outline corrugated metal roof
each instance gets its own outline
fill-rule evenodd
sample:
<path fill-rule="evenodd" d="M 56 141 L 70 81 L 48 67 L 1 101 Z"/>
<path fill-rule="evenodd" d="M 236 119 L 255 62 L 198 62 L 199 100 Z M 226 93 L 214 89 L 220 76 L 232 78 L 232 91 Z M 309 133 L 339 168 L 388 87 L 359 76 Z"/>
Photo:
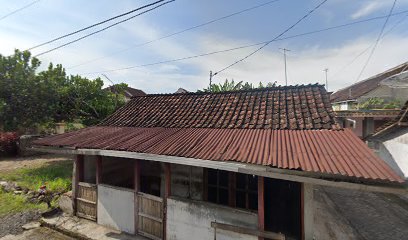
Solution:
<path fill-rule="evenodd" d="M 373 180 L 381 180 L 399 182 L 404 182 L 401 178 L 389 168 L 387 164 L 380 159 L 355 135 L 348 129 L 338 131 L 328 130 L 284 130 L 262 129 L 222 129 L 200 128 L 162 128 L 110 127 L 96 126 L 73 132 L 49 137 L 36 141 L 37 145 L 74 147 L 78 148 L 101 149 L 136 152 L 175 156 L 218 161 L 233 161 L 270 166 L 278 168 L 300 170 L 309 172 L 324 173 Z"/>
<path fill-rule="evenodd" d="M 408 67 L 408 62 L 407 62 L 386 71 L 364 80 L 356 83 L 348 87 L 339 90 L 334 93 L 330 95 L 331 102 L 338 102 L 357 99 L 369 92 L 377 88 L 380 84 L 380 82 L 389 77 L 400 73 Z"/>
<path fill-rule="evenodd" d="M 127 104 L 103 121 L 99 126 L 154 127 L 187 128 L 205 128 L 254 129 L 336 129 L 341 128 L 336 124 L 334 114 L 325 88 L 321 85 L 311 85 L 276 87 L 261 89 L 231 92 L 213 93 L 197 93 L 150 95 L 135 97 Z"/>

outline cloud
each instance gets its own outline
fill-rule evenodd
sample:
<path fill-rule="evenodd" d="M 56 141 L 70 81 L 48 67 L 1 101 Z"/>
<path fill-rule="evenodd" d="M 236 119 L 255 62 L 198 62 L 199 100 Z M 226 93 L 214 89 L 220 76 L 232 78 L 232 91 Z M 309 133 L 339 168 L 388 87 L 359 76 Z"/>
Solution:
<path fill-rule="evenodd" d="M 351 16 L 352 19 L 357 19 L 368 15 L 384 7 L 389 5 L 389 2 L 382 0 L 380 1 L 372 1 L 364 3 L 358 10 L 354 12 Z"/>

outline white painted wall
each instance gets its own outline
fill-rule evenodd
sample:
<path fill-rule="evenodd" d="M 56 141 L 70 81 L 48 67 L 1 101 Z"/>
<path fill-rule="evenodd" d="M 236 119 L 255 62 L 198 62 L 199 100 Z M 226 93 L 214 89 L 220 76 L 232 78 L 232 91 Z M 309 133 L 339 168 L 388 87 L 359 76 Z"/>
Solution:
<path fill-rule="evenodd" d="M 135 233 L 135 213 L 134 209 L 135 205 L 135 196 L 134 191 L 121 188 L 98 184 L 98 189 L 97 217 L 97 223 L 117 230 L 118 230 L 133 234 Z"/>
<path fill-rule="evenodd" d="M 401 129 L 397 132 L 387 137 L 387 140 L 385 140 L 380 144 L 378 152 L 379 156 L 387 162 L 389 166 L 401 176 L 408 179 L 408 128 L 404 128 L 406 129 Z"/>
<path fill-rule="evenodd" d="M 258 217 L 256 213 L 236 209 L 205 202 L 184 200 L 172 197 L 167 200 L 167 230 L 166 235 L 168 240 L 214 239 L 214 228 L 211 227 L 211 222 L 216 221 L 220 223 L 224 223 L 243 227 L 257 229 L 258 223 Z M 257 237 L 220 230 L 216 230 L 216 240 L 247 239 L 257 240 Z"/>

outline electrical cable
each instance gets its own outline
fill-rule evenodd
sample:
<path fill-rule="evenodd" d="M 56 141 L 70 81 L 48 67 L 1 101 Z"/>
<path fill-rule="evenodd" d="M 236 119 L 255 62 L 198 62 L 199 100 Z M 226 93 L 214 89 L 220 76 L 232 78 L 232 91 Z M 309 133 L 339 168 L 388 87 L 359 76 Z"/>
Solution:
<path fill-rule="evenodd" d="M 164 1 L 166 0 L 159 0 L 155 2 L 150 4 L 148 4 L 143 6 L 132 10 L 127 12 L 105 20 L 91 25 L 75 31 L 56 38 L 50 40 L 40 44 L 34 46 L 30 48 L 26 49 L 26 51 L 29 51 L 34 49 L 45 45 L 73 35 L 89 29 L 100 25 L 113 20 L 127 15 L 140 10 L 151 6 Z"/>
<path fill-rule="evenodd" d="M 106 30 L 121 23 L 128 21 L 136 17 L 144 14 L 160 7 L 167 4 L 176 1 L 174 0 L 170 0 L 149 9 L 130 17 L 110 25 L 99 30 L 88 34 L 76 39 L 48 50 L 35 55 L 33 56 L 36 57 L 37 57 L 56 50 L 71 44 L 79 41 L 83 39 L 91 36 Z"/>
<path fill-rule="evenodd" d="M 396 4 L 397 0 L 394 0 L 393 4 L 385 21 L 378 36 L 372 49 L 365 63 L 358 76 L 356 80 L 357 83 L 365 70 L 375 51 L 378 44 L 382 36 L 384 30 L 393 11 Z"/>
<path fill-rule="evenodd" d="M 1 17 L 0 16 L 0 21 L 14 14 L 27 8 L 39 2 L 41 0 L 36 0 L 24 6 L 9 13 Z"/>
<path fill-rule="evenodd" d="M 319 8 L 325 3 L 328 1 L 326 0 L 324 0 L 314 8 L 307 13 L 307 14 L 302 17 L 288 28 L 278 35 L 273 39 L 267 42 L 259 48 L 242 58 L 229 65 L 218 71 L 213 74 L 213 76 L 214 76 L 222 72 L 239 63 L 250 57 L 264 48 L 272 42 L 280 37 L 293 28 L 309 16 L 315 11 Z"/>
<path fill-rule="evenodd" d="M 113 53 L 106 56 L 101 57 L 92 59 L 67 68 L 67 69 L 71 69 L 90 63 L 107 58 L 111 56 L 116 55 L 129 50 L 135 48 L 147 45 L 176 35 L 205 26 L 231 17 L 237 15 L 268 5 L 275 2 L 279 1 L 281 0 L 273 0 L 245 9 L 211 20 L 204 23 L 193 26 L 176 32 L 171 33 L 155 39 L 134 45 L 124 49 L 118 51 Z"/>
<path fill-rule="evenodd" d="M 185 57 L 157 62 L 145 64 L 126 67 L 102 71 L 92 72 L 81 73 L 81 75 L 100 74 L 98 73 L 112 72 L 131 69 L 136 68 L 157 65 L 167 63 L 175 62 L 185 60 L 211 55 L 221 53 L 242 49 L 256 46 L 264 44 L 270 41 L 265 41 L 257 43 L 227 49 L 200 54 L 192 56 Z M 282 38 L 276 39 L 272 41 L 278 41 L 295 38 L 303 36 L 310 35 L 327 31 L 340 28 L 351 26 L 353 25 L 385 18 L 389 15 L 385 15 L 362 20 L 356 21 L 331 27 L 321 29 L 313 31 L 298 34 Z M 408 9 L 394 14 L 392 16 L 400 15 L 403 14 L 408 13 Z"/>

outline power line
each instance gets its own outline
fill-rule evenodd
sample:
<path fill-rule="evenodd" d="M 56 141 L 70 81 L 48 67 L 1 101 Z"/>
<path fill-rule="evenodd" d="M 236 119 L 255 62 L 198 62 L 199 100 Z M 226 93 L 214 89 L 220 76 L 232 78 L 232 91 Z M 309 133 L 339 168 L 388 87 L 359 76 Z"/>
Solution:
<path fill-rule="evenodd" d="M 135 48 L 147 45 L 176 35 L 205 26 L 237 15 L 268 5 L 275 2 L 279 1 L 281 0 L 273 0 L 245 9 L 214 19 L 201 24 L 196 25 L 179 31 L 168 34 L 163 36 L 143 43 L 137 44 L 127 48 L 118 51 L 103 57 L 101 57 L 89 60 L 67 68 L 68 69 L 72 69 L 77 67 L 109 57 L 129 50 Z"/>
<path fill-rule="evenodd" d="M 280 37 L 293 28 L 298 24 L 305 19 L 321 6 L 326 2 L 328 1 L 326 0 L 324 0 L 314 8 L 288 28 L 284 31 L 278 35 L 273 39 L 267 42 L 259 48 L 252 52 L 246 56 L 233 63 L 222 69 L 214 73 L 214 75 L 216 75 L 237 64 L 240 62 L 241 62 L 250 57 L 256 53 L 261 50 L 272 42 Z"/>
<path fill-rule="evenodd" d="M 227 52 L 256 46 L 264 44 L 270 41 L 264 41 L 262 42 L 256 43 L 227 49 L 200 54 L 192 56 L 185 57 L 157 62 L 145 64 L 126 67 L 102 71 L 82 73 L 81 74 L 85 75 L 119 71 L 142 67 L 150 66 L 168 63 L 186 60 L 201 57 Z M 319 33 L 331 30 L 345 27 L 366 22 L 381 19 L 388 17 L 386 16 L 381 16 L 352 22 L 345 24 L 338 25 L 331 27 L 321 29 L 303 33 L 290 36 L 273 40 L 271 41 L 278 41 L 290 39 L 308 35 Z M 408 13 L 408 10 L 393 14 L 393 16 Z"/>
<path fill-rule="evenodd" d="M 27 8 L 39 2 L 41 0 L 36 0 L 24 6 L 9 13 L 1 17 L 0 16 L 0 21 L 14 14 Z"/>
<path fill-rule="evenodd" d="M 338 78 L 336 77 L 339 73 L 344 72 L 344 70 L 352 64 L 359 58 L 364 54 L 371 48 L 372 48 L 374 44 L 372 44 L 366 48 L 352 59 L 349 63 L 346 64 L 333 74 L 331 75 L 336 79 Z M 408 15 L 406 15 L 397 22 L 387 31 L 383 34 L 380 40 L 384 39 L 385 37 L 386 36 L 391 32 L 408 17 Z M 392 16 L 395 15 L 394 13 Z M 395 13 L 398 14 L 400 13 Z"/>
<path fill-rule="evenodd" d="M 27 49 L 27 51 L 33 50 L 34 49 L 45 45 L 56 41 L 81 32 L 100 25 L 118 18 L 128 15 L 132 13 L 151 6 L 164 1 L 165 0 L 160 0 L 153 3 L 149 4 L 143 6 L 132 10 L 127 12 L 113 17 L 102 21 L 91 25 L 89 26 L 75 31 L 56 38 L 50 40 L 32 47 Z"/>
<path fill-rule="evenodd" d="M 128 21 L 136 17 L 144 14 L 160 7 L 167 4 L 176 1 L 174 0 L 170 0 L 149 9 L 130 17 L 115 23 L 101 29 L 97 31 L 93 32 L 81 37 L 66 43 L 58 46 L 49 50 L 40 53 L 35 55 L 34 57 L 37 57 L 56 50 L 71 44 L 79 41 L 83 39 L 101 32 L 106 30 L 121 23 Z"/>
<path fill-rule="evenodd" d="M 393 4 L 385 21 L 378 36 L 372 49 L 365 63 L 358 76 L 356 80 L 356 82 L 359 80 L 366 68 L 375 51 L 378 44 L 383 34 L 383 32 L 386 26 L 391 15 L 396 4 L 397 0 L 394 0 Z"/>

